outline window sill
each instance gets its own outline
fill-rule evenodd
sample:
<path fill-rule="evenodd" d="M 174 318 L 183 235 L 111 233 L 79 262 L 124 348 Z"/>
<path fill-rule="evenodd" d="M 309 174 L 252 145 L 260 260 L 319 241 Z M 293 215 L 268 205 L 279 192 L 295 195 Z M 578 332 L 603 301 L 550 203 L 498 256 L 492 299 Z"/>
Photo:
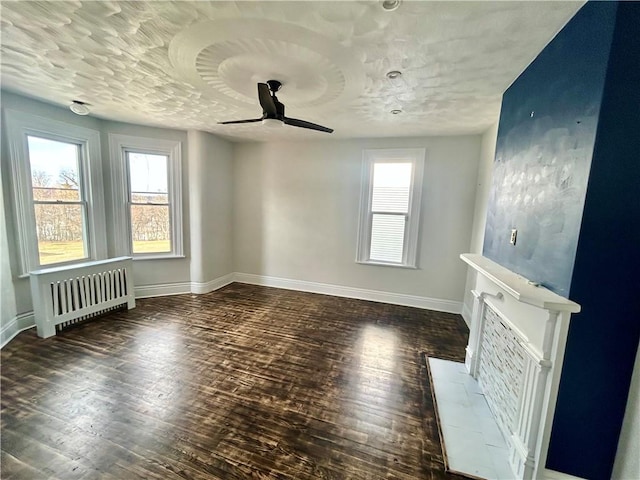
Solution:
<path fill-rule="evenodd" d="M 416 270 L 419 268 L 415 265 L 401 264 L 387 263 L 383 262 L 369 261 L 361 261 L 357 260 L 356 263 L 364 265 L 382 266 L 387 267 L 391 267 L 407 269 Z"/>
<path fill-rule="evenodd" d="M 187 257 L 184 255 L 178 255 L 168 254 L 158 255 L 150 254 L 148 255 L 143 255 L 133 256 L 133 261 L 134 261 L 161 260 L 183 259 Z"/>

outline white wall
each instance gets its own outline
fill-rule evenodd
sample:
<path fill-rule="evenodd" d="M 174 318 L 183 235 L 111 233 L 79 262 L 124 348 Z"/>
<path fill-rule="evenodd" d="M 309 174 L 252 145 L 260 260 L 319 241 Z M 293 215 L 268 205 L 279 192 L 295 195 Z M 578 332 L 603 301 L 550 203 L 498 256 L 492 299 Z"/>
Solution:
<path fill-rule="evenodd" d="M 624 419 L 612 475 L 612 479 L 640 479 L 640 346 L 639 348 L 636 357 Z"/>
<path fill-rule="evenodd" d="M 1 224 L 0 231 L 0 331 L 4 332 L 15 319 L 17 312 L 12 276 L 11 266 L 9 261 L 10 255 L 6 225 L 6 217 L 4 201 L 2 193 L 4 189 L 2 174 L 5 171 L 3 167 L 0 171 L 0 220 Z"/>
<path fill-rule="evenodd" d="M 237 144 L 234 150 L 234 265 L 237 272 L 389 292 L 462 302 L 466 270 L 458 255 L 468 249 L 471 233 L 475 187 L 481 140 L 479 136 L 329 141 L 289 143 Z M 417 270 L 355 264 L 361 182 L 362 150 L 368 148 L 395 148 L 399 147 L 426 147 L 425 173 Z"/>
<path fill-rule="evenodd" d="M 487 210 L 495 153 L 497 137 L 498 123 L 496 123 L 483 134 L 482 138 L 476 188 L 475 202 L 471 235 L 471 239 L 469 249 L 469 253 L 482 253 Z M 473 297 L 470 291 L 474 288 L 476 281 L 476 273 L 474 269 L 468 267 L 464 296 L 464 302 L 462 315 L 469 327 L 470 325 L 471 314 L 473 303 Z"/>
<path fill-rule="evenodd" d="M 156 260 L 134 260 L 134 282 L 137 289 L 142 286 L 161 285 L 190 282 L 190 272 L 189 249 L 190 242 L 189 219 L 189 180 L 188 159 L 189 151 L 186 132 L 177 130 L 165 129 L 135 125 L 126 123 L 107 121 L 102 121 L 100 126 L 103 167 L 103 177 L 105 181 L 105 199 L 107 215 L 107 227 L 108 239 L 113 240 L 109 233 L 109 225 L 113 225 L 111 203 L 111 153 L 109 149 L 109 133 L 146 138 L 171 140 L 181 142 L 182 173 L 183 241 L 185 258 L 179 258 Z M 112 240 L 109 245 L 109 254 L 114 255 Z"/>
<path fill-rule="evenodd" d="M 191 254 L 190 272 L 191 282 L 203 284 L 233 273 L 233 223 L 232 219 L 233 203 L 232 193 L 233 181 L 233 152 L 231 143 L 205 132 L 188 131 L 189 155 L 188 159 L 190 176 L 189 188 L 190 208 Z"/>

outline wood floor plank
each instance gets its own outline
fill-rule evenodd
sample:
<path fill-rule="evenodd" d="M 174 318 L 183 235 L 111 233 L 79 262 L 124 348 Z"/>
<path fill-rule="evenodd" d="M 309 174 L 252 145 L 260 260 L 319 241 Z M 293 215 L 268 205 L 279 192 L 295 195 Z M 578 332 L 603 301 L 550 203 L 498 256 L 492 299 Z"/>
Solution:
<path fill-rule="evenodd" d="M 392 305 L 233 283 L 213 293 L 137 300 L 136 310 L 116 311 L 69 328 L 47 340 L 39 339 L 32 330 L 20 334 L 1 351 L 1 478 L 128 479 L 143 478 L 234 479 L 446 479 L 457 478 L 445 472 L 428 377 L 420 356 L 422 351 L 434 357 L 463 361 L 468 332 L 460 316 Z"/>

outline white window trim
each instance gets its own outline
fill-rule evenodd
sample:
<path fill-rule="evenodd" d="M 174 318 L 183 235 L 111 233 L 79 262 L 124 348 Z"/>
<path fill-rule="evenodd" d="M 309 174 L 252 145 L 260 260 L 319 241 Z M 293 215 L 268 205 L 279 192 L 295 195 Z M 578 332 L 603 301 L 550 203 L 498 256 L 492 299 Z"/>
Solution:
<path fill-rule="evenodd" d="M 17 111 L 5 110 L 4 116 L 11 174 L 9 181 L 13 196 L 13 216 L 19 261 L 17 263 L 19 269 L 18 276 L 22 278 L 27 277 L 30 271 L 40 268 L 35 221 L 35 212 L 32 206 L 31 175 L 27 136 L 34 136 L 69 143 L 74 143 L 80 146 L 83 164 L 80 168 L 87 205 L 86 227 L 87 231 L 87 251 L 91 261 L 107 258 L 104 198 L 100 141 L 100 133 L 97 131 Z M 88 261 L 84 258 L 73 261 L 57 263 L 46 267 L 66 265 Z"/>
<path fill-rule="evenodd" d="M 134 260 L 149 260 L 173 258 L 184 258 L 183 247 L 182 177 L 181 172 L 182 159 L 181 152 L 181 141 L 176 141 L 115 134 L 109 134 L 109 140 L 112 171 L 112 193 L 116 255 L 132 256 Z M 168 186 L 170 202 L 170 215 L 172 242 L 172 251 L 167 253 L 155 253 L 141 254 L 132 252 L 132 236 L 128 205 L 128 196 L 127 159 L 125 153 L 128 150 L 167 156 L 169 181 Z"/>
<path fill-rule="evenodd" d="M 363 151 L 362 188 L 361 187 L 360 216 L 357 245 L 356 262 L 361 264 L 396 267 L 413 269 L 417 269 L 417 250 L 419 229 L 425 155 L 425 148 L 404 148 L 400 149 L 368 149 Z M 370 251 L 372 220 L 373 165 L 377 162 L 393 163 L 392 162 L 404 163 L 409 162 L 413 163 L 408 214 L 408 221 L 403 250 L 403 260 L 399 263 L 370 260 Z"/>

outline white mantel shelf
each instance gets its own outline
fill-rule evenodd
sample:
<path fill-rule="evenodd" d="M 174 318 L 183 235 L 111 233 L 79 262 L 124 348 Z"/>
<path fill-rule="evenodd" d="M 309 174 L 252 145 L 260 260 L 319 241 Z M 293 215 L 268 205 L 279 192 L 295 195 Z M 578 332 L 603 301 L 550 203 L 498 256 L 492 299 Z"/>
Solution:
<path fill-rule="evenodd" d="M 533 284 L 528 279 L 513 272 L 491 260 L 479 254 L 472 254 L 468 253 L 459 255 L 462 260 L 480 273 L 488 278 L 510 295 L 514 297 L 518 301 L 551 311 L 576 313 L 580 311 L 580 305 L 547 289 L 547 288 Z"/>

